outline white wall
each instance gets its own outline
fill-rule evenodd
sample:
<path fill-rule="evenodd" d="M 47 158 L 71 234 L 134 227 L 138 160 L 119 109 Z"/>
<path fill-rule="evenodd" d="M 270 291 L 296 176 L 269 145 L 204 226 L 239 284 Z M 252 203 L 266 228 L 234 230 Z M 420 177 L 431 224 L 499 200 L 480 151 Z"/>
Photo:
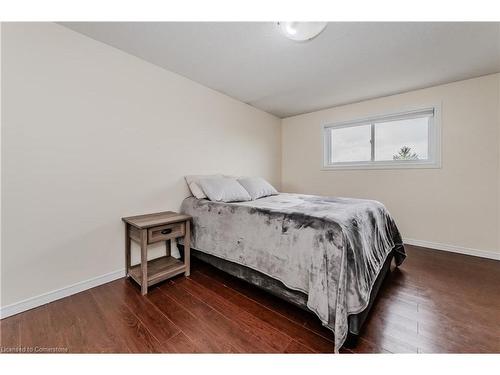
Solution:
<path fill-rule="evenodd" d="M 183 178 L 185 174 L 217 172 L 242 175 L 261 175 L 280 187 L 280 120 L 275 117 L 113 48 L 52 23 L 2 24 L 2 201 L 1 306 L 7 305 L 124 268 L 124 229 L 120 217 L 164 210 L 178 210 L 188 191 Z"/>
<path fill-rule="evenodd" d="M 500 73 L 482 77 L 324 110 L 288 118 L 282 120 L 282 187 L 283 191 L 376 199 L 384 203 L 393 214 L 405 238 L 425 241 L 450 247 L 472 249 L 500 255 L 499 223 L 500 165 L 499 155 L 500 105 L 499 98 Z M 396 112 L 404 108 L 415 108 L 436 103 L 441 104 L 442 114 L 442 169 L 432 169 L 321 171 L 322 151 L 320 124 L 358 119 L 377 114 Z"/>
<path fill-rule="evenodd" d="M 1 290 L 0 305 L 4 307 L 79 282 L 122 270 L 124 262 L 122 216 L 164 210 L 177 210 L 188 193 L 182 176 L 193 173 L 215 173 L 261 175 L 285 191 L 370 198 L 384 202 L 395 216 L 405 237 L 436 243 L 500 253 L 500 74 L 435 87 L 325 110 L 280 120 L 270 115 L 115 49 L 57 25 L 48 23 L 4 24 L 1 31 L 2 65 L 1 117 L 2 121 L 1 147 L 2 185 Z M 442 103 L 443 169 L 321 171 L 321 145 L 320 124 L 353 119 L 438 102 Z"/>

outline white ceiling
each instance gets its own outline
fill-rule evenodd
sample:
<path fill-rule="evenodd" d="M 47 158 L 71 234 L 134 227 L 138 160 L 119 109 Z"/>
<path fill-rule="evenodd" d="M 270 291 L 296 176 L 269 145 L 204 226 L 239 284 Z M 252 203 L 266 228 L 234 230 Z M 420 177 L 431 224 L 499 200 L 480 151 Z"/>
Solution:
<path fill-rule="evenodd" d="M 500 71 L 500 23 L 329 23 L 325 31 L 312 41 L 299 43 L 288 40 L 279 33 L 274 23 L 264 22 L 247 23 L 209 22 L 204 23 L 87 22 L 83 23 L 61 23 L 67 27 L 115 47 L 277 116 L 286 117 L 329 107 L 488 74 Z"/>

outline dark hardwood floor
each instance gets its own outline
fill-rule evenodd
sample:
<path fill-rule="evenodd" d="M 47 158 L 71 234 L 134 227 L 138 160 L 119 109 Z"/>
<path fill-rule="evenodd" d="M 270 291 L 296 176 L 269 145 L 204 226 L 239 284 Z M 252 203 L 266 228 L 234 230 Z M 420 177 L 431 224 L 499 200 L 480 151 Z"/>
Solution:
<path fill-rule="evenodd" d="M 142 297 L 139 288 L 129 280 L 121 279 L 5 319 L 0 322 L 1 336 L 0 347 L 38 347 L 45 351 L 61 348 L 70 352 L 106 353 L 110 352 L 221 353 L 333 353 L 332 333 L 323 327 L 314 315 L 303 311 L 264 292 L 200 262 L 194 262 L 190 278 L 179 277 L 153 288 L 146 297 Z M 357 346 L 352 349 L 343 349 L 342 353 L 414 353 L 418 352 L 457 353 L 500 352 L 500 262 L 421 248 L 407 246 L 408 258 L 399 270 L 394 268 L 385 281 Z"/>

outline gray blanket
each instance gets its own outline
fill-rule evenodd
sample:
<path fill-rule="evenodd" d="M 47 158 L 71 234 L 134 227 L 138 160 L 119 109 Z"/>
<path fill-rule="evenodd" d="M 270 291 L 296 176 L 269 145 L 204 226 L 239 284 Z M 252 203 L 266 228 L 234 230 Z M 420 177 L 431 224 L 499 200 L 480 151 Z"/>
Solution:
<path fill-rule="evenodd" d="M 395 248 L 395 262 L 400 265 L 406 257 L 400 234 L 389 212 L 379 201 L 327 197 L 281 193 L 277 195 L 248 202 L 222 203 L 189 197 L 182 202 L 182 212 L 193 216 L 192 247 L 207 253 L 254 269 L 280 281 L 289 288 L 304 292 L 308 297 L 307 307 L 318 315 L 323 324 L 335 333 L 335 351 L 339 350 L 345 340 L 348 330 L 348 315 L 362 312 L 368 304 L 373 284 L 388 254 Z"/>

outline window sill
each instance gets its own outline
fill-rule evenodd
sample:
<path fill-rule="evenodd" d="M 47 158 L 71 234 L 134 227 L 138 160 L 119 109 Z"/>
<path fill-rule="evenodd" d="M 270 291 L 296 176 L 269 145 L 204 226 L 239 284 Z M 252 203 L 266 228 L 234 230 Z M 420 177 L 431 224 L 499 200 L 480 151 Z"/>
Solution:
<path fill-rule="evenodd" d="M 370 163 L 340 164 L 332 165 L 323 165 L 321 169 L 322 171 L 345 170 L 370 170 L 393 169 L 441 169 L 441 163 L 431 162 L 411 162 L 395 163 L 375 162 Z"/>

